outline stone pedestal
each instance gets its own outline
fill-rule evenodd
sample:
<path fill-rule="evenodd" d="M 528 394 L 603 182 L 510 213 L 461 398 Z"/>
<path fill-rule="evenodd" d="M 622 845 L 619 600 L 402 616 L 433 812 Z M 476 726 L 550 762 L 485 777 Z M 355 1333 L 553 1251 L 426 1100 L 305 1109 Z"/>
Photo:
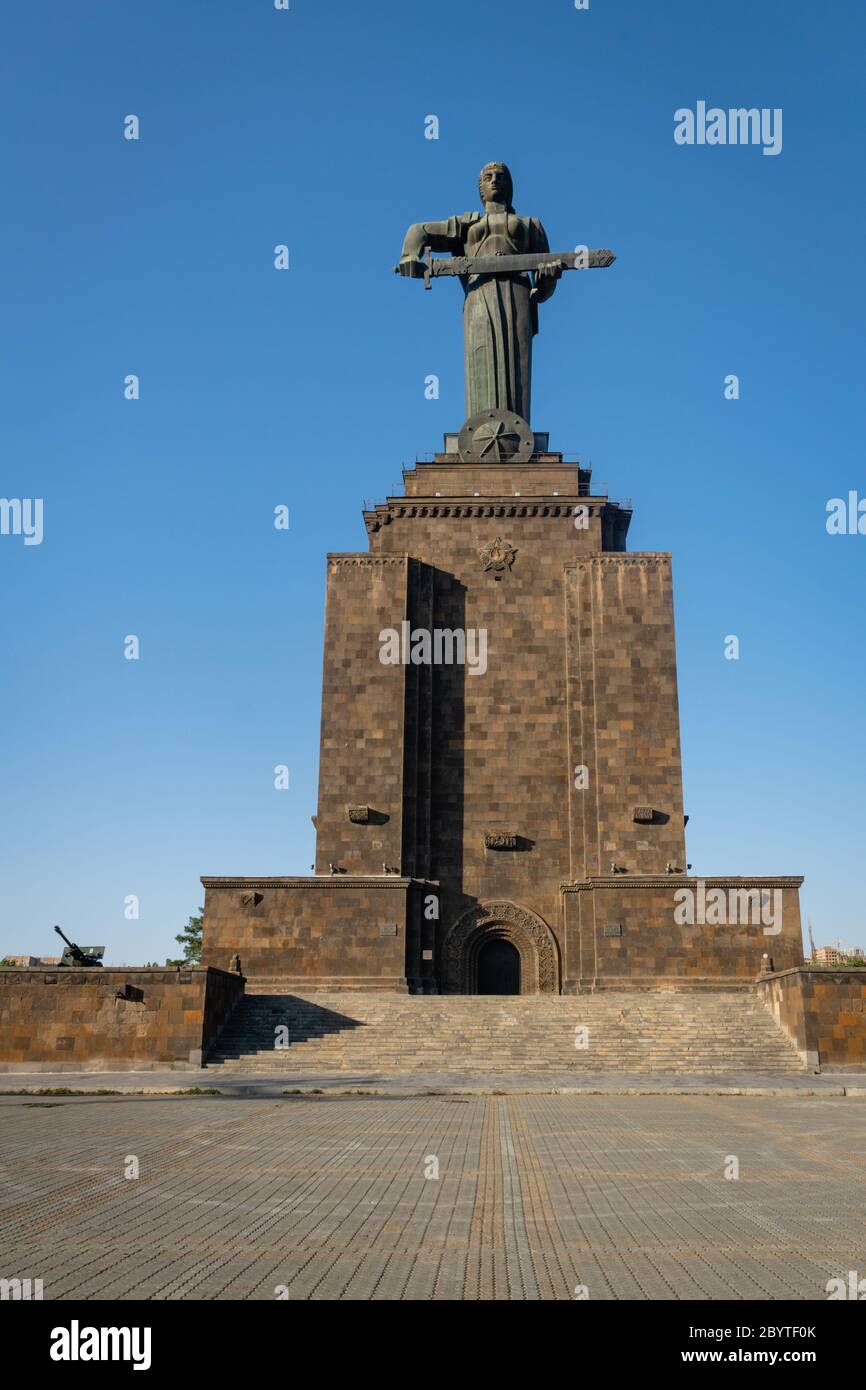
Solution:
<path fill-rule="evenodd" d="M 404 472 L 404 496 L 390 497 L 364 514 L 370 551 L 328 556 L 316 877 L 307 879 L 206 879 L 204 961 L 224 965 L 237 950 L 247 975 L 424 991 L 472 992 L 477 986 L 479 953 L 487 942 L 504 937 L 521 953 L 521 991 L 546 992 L 602 987 L 605 980 L 754 978 L 760 968 L 761 942 L 707 926 L 685 934 L 673 924 L 673 885 L 686 869 L 671 563 L 668 554 L 625 552 L 631 509 L 593 488 L 590 471 L 550 450 L 541 433 L 529 462 L 466 463 L 446 444 L 445 452 Z M 775 880 L 786 894 L 785 937 L 775 948 L 786 967 L 801 961 L 796 879 Z M 619 920 L 625 930 L 617 943 L 602 930 Z"/>

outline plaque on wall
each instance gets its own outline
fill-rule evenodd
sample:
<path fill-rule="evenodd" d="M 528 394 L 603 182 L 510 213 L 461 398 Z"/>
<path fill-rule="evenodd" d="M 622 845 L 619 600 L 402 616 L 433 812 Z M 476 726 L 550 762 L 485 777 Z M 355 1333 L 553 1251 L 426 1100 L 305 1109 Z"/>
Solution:
<path fill-rule="evenodd" d="M 377 810 L 368 805 L 351 805 L 346 808 L 349 821 L 354 824 L 365 825 L 385 825 L 390 818 L 388 814 Z"/>

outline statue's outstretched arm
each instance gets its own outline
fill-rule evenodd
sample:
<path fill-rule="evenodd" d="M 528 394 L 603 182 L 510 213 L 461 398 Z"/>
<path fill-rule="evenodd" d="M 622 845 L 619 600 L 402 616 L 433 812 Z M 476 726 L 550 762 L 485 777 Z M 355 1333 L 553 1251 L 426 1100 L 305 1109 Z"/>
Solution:
<path fill-rule="evenodd" d="M 400 273 L 407 276 L 420 277 L 423 273 L 422 253 L 425 247 L 440 251 L 451 251 L 460 255 L 464 248 L 460 219 L 453 217 L 444 221 L 414 224 L 410 226 L 405 236 L 399 264 Z"/>

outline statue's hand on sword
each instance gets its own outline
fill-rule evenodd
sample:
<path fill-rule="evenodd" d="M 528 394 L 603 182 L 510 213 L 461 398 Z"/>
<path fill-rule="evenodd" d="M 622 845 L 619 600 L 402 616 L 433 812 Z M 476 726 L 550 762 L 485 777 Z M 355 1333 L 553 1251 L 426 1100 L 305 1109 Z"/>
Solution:
<path fill-rule="evenodd" d="M 550 261 L 539 266 L 535 273 L 537 281 L 542 281 L 546 279 L 551 279 L 558 280 L 565 269 L 564 263 L 560 260 Z"/>
<path fill-rule="evenodd" d="M 423 260 L 416 258 L 407 257 L 402 259 L 395 268 L 396 272 L 402 276 L 410 278 L 424 278 L 426 266 Z"/>

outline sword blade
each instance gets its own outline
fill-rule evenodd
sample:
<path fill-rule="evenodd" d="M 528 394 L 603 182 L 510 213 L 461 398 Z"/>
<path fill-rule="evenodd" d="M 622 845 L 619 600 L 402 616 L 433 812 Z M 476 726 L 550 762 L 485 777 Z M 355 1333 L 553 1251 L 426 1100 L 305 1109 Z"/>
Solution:
<path fill-rule="evenodd" d="M 434 258 L 428 255 L 425 264 L 432 276 L 458 276 L 488 274 L 510 274 L 537 270 L 544 265 L 560 261 L 563 268 L 576 270 L 609 267 L 617 257 L 610 249 L 598 249 L 581 252 L 553 252 L 541 254 L 511 254 L 495 256 Z"/>

